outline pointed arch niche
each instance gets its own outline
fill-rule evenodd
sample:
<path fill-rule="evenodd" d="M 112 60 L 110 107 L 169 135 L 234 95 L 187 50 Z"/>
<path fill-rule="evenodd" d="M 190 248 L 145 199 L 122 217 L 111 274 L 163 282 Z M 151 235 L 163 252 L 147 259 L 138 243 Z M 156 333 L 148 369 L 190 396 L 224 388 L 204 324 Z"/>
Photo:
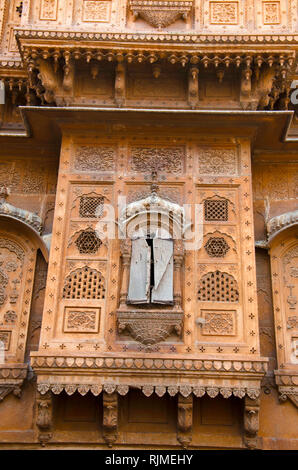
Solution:
<path fill-rule="evenodd" d="M 288 225 L 283 224 L 281 229 L 280 224 L 276 225 L 277 221 L 273 219 L 268 223 L 269 243 L 270 249 L 272 288 L 273 295 L 277 361 L 279 367 L 275 372 L 276 381 L 279 391 L 281 401 L 286 401 L 288 397 L 298 408 L 298 222 L 294 223 L 291 217 L 288 217 L 289 221 Z M 278 226 L 279 230 L 270 231 L 269 229 Z"/>
<path fill-rule="evenodd" d="M 37 231 L 27 223 L 5 214 L 0 214 L 0 221 L 0 401 L 11 392 L 19 397 L 21 393 L 21 387 L 27 375 L 28 365 L 25 361 L 25 357 L 29 323 L 37 253 L 39 248 L 47 262 L 48 258 L 46 246 Z"/>
<path fill-rule="evenodd" d="M 120 215 L 119 220 L 120 229 L 123 236 L 121 243 L 122 272 L 119 308 L 117 312 L 118 324 L 118 333 L 121 339 L 134 340 L 148 346 L 167 340 L 178 342 L 182 332 L 183 323 L 182 294 L 182 269 L 184 258 L 183 230 L 184 226 L 184 209 L 179 205 L 160 198 L 154 192 L 146 198 L 127 205 Z"/>

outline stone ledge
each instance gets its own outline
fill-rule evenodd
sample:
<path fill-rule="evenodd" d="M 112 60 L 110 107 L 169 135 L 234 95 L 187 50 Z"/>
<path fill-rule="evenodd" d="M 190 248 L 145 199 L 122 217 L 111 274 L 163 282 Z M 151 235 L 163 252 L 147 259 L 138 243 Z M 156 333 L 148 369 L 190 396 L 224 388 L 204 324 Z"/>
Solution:
<path fill-rule="evenodd" d="M 31 365 L 37 371 L 47 371 L 47 369 L 56 370 L 58 369 L 63 370 L 67 369 L 72 370 L 93 370 L 104 371 L 111 370 L 114 374 L 117 370 L 122 371 L 147 371 L 152 373 L 154 371 L 169 371 L 170 374 L 174 371 L 183 371 L 188 372 L 197 371 L 233 372 L 237 373 L 241 372 L 265 375 L 264 374 L 267 370 L 268 359 L 260 358 L 252 360 L 237 360 L 228 358 L 218 359 L 207 359 L 162 358 L 120 357 L 101 357 L 91 356 L 85 357 L 83 356 L 77 357 L 49 355 L 41 355 L 37 352 L 31 354 Z"/>

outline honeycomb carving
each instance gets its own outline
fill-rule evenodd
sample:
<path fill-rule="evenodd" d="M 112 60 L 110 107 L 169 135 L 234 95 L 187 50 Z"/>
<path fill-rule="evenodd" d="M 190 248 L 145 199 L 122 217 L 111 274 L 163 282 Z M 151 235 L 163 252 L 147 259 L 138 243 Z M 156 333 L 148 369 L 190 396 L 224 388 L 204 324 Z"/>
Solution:
<path fill-rule="evenodd" d="M 82 232 L 81 232 L 77 239 L 76 239 L 75 243 L 81 255 L 82 254 L 95 254 L 103 243 L 101 241 L 94 230 L 86 230 Z"/>
<path fill-rule="evenodd" d="M 102 216 L 103 215 L 104 197 L 102 196 L 81 196 L 80 199 L 79 214 L 81 218 L 98 218 Z"/>
<path fill-rule="evenodd" d="M 228 200 L 224 199 L 222 200 L 205 200 L 204 203 L 204 213 L 205 221 L 227 221 L 228 219 Z"/>
<path fill-rule="evenodd" d="M 70 299 L 105 299 L 105 280 L 101 272 L 86 266 L 82 268 L 79 268 L 75 270 L 67 276 L 64 287 L 63 292 L 63 298 Z"/>
<path fill-rule="evenodd" d="M 214 272 L 209 272 L 201 278 L 199 283 L 198 296 L 198 301 L 217 302 L 239 302 L 239 292 L 237 282 L 233 276 L 218 270 Z"/>
<path fill-rule="evenodd" d="M 211 237 L 204 246 L 207 253 L 210 257 L 214 257 L 219 258 L 223 257 L 226 255 L 230 248 L 228 244 L 223 237 Z"/>

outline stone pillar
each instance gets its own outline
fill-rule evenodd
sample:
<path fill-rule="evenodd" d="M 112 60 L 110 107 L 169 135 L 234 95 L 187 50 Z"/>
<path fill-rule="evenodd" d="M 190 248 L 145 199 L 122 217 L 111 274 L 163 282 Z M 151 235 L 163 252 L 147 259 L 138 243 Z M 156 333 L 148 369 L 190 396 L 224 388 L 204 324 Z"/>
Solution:
<path fill-rule="evenodd" d="M 178 399 L 178 405 L 177 428 L 177 440 L 179 441 L 183 448 L 187 448 L 192 440 L 193 411 L 193 397 L 191 393 L 188 397 L 182 396 L 179 392 Z"/>
<path fill-rule="evenodd" d="M 181 278 L 181 273 L 184 255 L 184 248 L 182 240 L 174 240 L 174 296 L 174 305 L 175 309 L 180 310 L 182 309 L 182 299 Z"/>
<path fill-rule="evenodd" d="M 52 438 L 52 392 L 47 392 L 46 394 L 42 395 L 38 393 L 36 404 L 37 404 L 37 409 L 36 424 L 39 430 L 38 438 L 42 446 L 45 446 L 48 441 Z"/>
<path fill-rule="evenodd" d="M 112 447 L 117 438 L 118 434 L 118 395 L 116 392 L 109 394 L 103 391 L 103 439 L 107 442 L 108 447 Z"/>
<path fill-rule="evenodd" d="M 244 408 L 244 442 L 247 448 L 252 449 L 257 448 L 257 436 L 259 428 L 259 415 L 260 399 L 250 399 L 249 397 L 245 397 Z"/>
<path fill-rule="evenodd" d="M 131 256 L 131 240 L 129 239 L 124 239 L 126 240 L 121 240 L 121 244 L 120 248 L 121 250 L 122 264 L 123 268 L 121 281 L 120 298 L 120 306 L 125 306 L 126 304 L 127 297 L 128 293 L 129 273 Z"/>

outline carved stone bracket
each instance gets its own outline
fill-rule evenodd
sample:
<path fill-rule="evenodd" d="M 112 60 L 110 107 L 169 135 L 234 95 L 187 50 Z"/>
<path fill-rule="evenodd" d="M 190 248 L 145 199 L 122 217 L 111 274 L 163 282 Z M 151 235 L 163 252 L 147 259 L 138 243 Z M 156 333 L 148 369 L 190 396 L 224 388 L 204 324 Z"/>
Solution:
<path fill-rule="evenodd" d="M 48 392 L 44 394 L 39 394 L 36 403 L 37 413 L 36 420 L 36 424 L 39 430 L 38 438 L 42 446 L 45 446 L 48 441 L 52 438 L 52 396 L 51 392 Z"/>
<path fill-rule="evenodd" d="M 193 0 L 166 1 L 164 0 L 130 0 L 130 7 L 135 19 L 139 16 L 152 26 L 159 29 L 165 28 L 173 23 L 178 19 L 182 17 L 185 21 L 191 10 L 193 5 Z"/>
<path fill-rule="evenodd" d="M 9 393 L 13 393 L 16 397 L 20 398 L 21 394 L 21 388 L 26 377 L 27 373 L 27 364 L 20 364 L 19 366 L 6 364 L 0 367 L 0 402 L 4 400 L 4 399 Z"/>
<path fill-rule="evenodd" d="M 164 311 L 164 313 L 148 311 L 137 311 L 123 312 L 119 311 L 117 312 L 118 322 L 118 331 L 120 335 L 125 330 L 127 330 L 132 338 L 141 343 L 147 345 L 152 345 L 163 341 L 173 333 L 180 337 L 183 325 L 183 314 L 176 311 Z"/>
<path fill-rule="evenodd" d="M 187 448 L 192 440 L 192 435 L 193 413 L 193 397 L 194 396 L 190 395 L 186 397 L 179 393 L 178 398 L 178 403 L 177 426 L 177 439 L 181 444 L 183 448 Z"/>
<path fill-rule="evenodd" d="M 112 447 L 117 438 L 118 434 L 118 397 L 117 393 L 107 394 L 109 393 L 105 392 L 103 394 L 103 437 L 108 446 L 108 447 Z"/>
<path fill-rule="evenodd" d="M 246 446 L 250 449 L 255 449 L 257 446 L 257 435 L 259 428 L 259 415 L 260 399 L 252 399 L 246 396 L 244 406 L 244 442 Z"/>
<path fill-rule="evenodd" d="M 279 393 L 279 399 L 281 403 L 285 402 L 288 398 L 298 409 L 298 375 L 296 371 L 291 373 L 287 373 L 286 371 L 275 371 L 275 378 Z"/>

